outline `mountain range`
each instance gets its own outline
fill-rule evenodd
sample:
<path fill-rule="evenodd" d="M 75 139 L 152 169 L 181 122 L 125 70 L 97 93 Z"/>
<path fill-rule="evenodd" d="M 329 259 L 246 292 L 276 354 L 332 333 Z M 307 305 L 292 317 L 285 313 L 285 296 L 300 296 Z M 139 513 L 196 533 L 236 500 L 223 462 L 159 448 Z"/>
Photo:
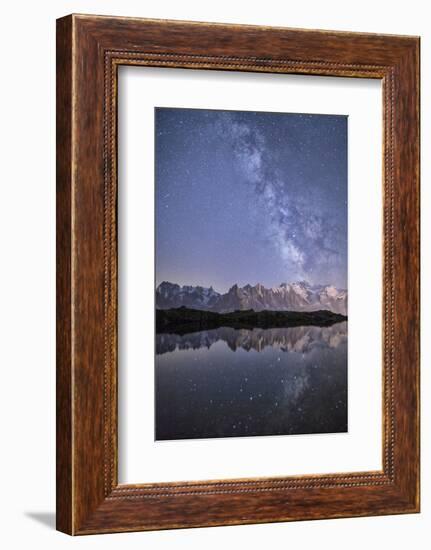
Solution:
<path fill-rule="evenodd" d="M 310 311 L 327 310 L 347 316 L 348 300 L 348 294 L 346 289 L 339 289 L 332 285 L 312 285 L 305 281 L 281 284 L 277 287 L 267 288 L 259 283 L 254 286 L 248 284 L 242 287 L 235 284 L 225 293 L 220 293 L 210 287 L 180 285 L 165 281 L 156 288 L 156 309 L 170 309 L 184 306 L 188 308 L 223 313 L 240 310 L 248 310 L 261 311 L 265 310 L 278 311 Z"/>

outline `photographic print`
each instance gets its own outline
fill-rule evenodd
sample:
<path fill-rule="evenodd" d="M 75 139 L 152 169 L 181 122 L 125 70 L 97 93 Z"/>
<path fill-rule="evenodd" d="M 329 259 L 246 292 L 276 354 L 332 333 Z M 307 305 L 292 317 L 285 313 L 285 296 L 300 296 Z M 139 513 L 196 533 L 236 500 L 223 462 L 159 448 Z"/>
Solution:
<path fill-rule="evenodd" d="M 347 343 L 348 339 L 347 234 L 347 116 L 172 108 L 155 108 L 156 272 L 155 440 L 167 440 L 347 432 Z"/>

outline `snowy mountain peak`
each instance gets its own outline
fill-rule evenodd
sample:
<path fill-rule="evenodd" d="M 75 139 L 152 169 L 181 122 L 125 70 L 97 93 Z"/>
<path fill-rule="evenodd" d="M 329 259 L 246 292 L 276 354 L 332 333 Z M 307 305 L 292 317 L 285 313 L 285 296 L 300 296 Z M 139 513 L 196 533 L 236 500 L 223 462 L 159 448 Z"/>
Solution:
<path fill-rule="evenodd" d="M 156 288 L 156 307 L 160 309 L 166 309 L 184 306 L 199 309 L 212 309 L 221 295 L 211 287 L 207 288 L 200 286 L 195 286 L 187 285 L 181 286 L 177 284 L 164 281 Z"/>
<path fill-rule="evenodd" d="M 337 297 L 339 292 L 333 285 L 330 285 L 325 287 L 325 290 L 328 295 L 329 296 L 333 297 Z"/>

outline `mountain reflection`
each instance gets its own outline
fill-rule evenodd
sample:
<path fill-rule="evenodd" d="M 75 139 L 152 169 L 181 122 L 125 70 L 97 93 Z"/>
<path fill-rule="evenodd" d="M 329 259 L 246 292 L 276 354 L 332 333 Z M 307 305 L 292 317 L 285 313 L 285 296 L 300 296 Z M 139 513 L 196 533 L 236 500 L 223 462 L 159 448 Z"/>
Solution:
<path fill-rule="evenodd" d="M 306 326 L 286 328 L 278 328 L 264 329 L 256 328 L 251 330 L 226 327 L 205 331 L 189 333 L 184 335 L 170 334 L 156 334 L 156 354 L 162 354 L 179 350 L 196 350 L 202 348 L 210 349 L 216 342 L 223 341 L 233 352 L 240 348 L 248 351 L 252 350 L 260 352 L 269 347 L 285 352 L 307 353 L 316 348 L 323 348 L 334 349 L 347 342 L 347 322 L 341 322 L 328 327 Z"/>
<path fill-rule="evenodd" d="M 266 329 L 243 329 L 221 328 L 182 335 L 172 334 L 158 334 L 156 339 L 157 351 L 155 365 L 156 410 L 155 440 L 165 440 L 266 435 L 278 435 L 346 432 L 347 425 L 347 322 L 327 327 L 310 326 Z"/>

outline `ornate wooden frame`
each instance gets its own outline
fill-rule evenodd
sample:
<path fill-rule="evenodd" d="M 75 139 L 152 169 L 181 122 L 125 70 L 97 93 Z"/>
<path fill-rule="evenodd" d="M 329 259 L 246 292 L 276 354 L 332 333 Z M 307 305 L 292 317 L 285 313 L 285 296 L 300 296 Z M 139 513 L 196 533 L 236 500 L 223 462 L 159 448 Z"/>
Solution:
<path fill-rule="evenodd" d="M 419 512 L 419 38 L 413 37 L 108 17 L 70 15 L 57 21 L 57 529 L 70 534 L 80 534 L 235 524 Z M 119 485 L 117 477 L 117 252 L 116 231 L 117 67 L 124 64 L 148 66 L 378 78 L 383 82 L 384 141 L 383 184 L 384 197 L 383 334 L 383 471 L 198 482 Z"/>

